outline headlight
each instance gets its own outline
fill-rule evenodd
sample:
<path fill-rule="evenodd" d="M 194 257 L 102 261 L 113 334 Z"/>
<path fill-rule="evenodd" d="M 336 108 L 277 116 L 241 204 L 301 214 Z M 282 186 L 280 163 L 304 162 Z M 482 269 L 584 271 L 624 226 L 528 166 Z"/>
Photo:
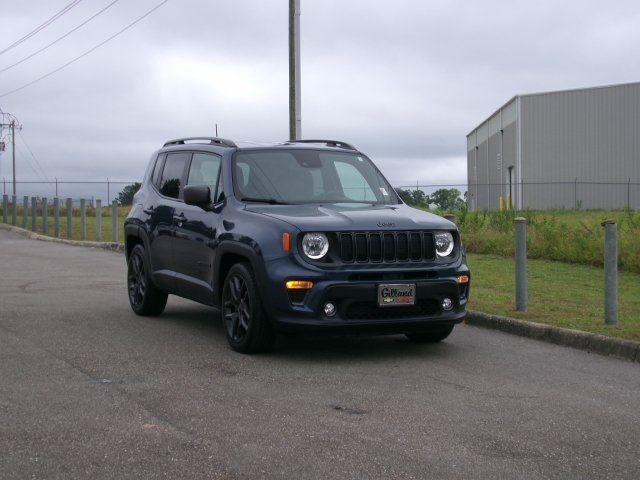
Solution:
<path fill-rule="evenodd" d="M 435 237 L 436 252 L 439 257 L 445 257 L 451 254 L 453 250 L 454 246 L 454 240 L 452 234 L 449 232 L 437 232 L 434 237 Z"/>
<path fill-rule="evenodd" d="M 303 236 L 302 243 L 302 249 L 305 255 L 310 259 L 317 260 L 323 257 L 327 254 L 329 247 L 329 242 L 327 236 L 322 233 L 308 233 Z"/>

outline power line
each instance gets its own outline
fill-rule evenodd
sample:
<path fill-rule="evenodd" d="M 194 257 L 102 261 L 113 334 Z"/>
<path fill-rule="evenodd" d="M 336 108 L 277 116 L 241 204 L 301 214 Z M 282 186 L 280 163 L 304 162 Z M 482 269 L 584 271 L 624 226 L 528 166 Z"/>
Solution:
<path fill-rule="evenodd" d="M 0 69 L 0 73 L 4 72 L 28 60 L 62 40 L 88 23 L 108 9 L 120 0 L 113 0 L 113 1 L 89 18 L 71 30 L 50 43 L 20 60 L 2 69 Z"/>
<path fill-rule="evenodd" d="M 34 167 L 32 163 L 26 155 L 25 155 L 22 157 L 26 159 L 26 162 L 29 167 L 37 177 L 46 181 L 46 178 L 41 175 Z M 20 151 L 22 148 L 18 147 Z"/>
<path fill-rule="evenodd" d="M 0 55 L 8 51 L 22 43 L 30 38 L 45 28 L 59 18 L 69 11 L 74 7 L 79 4 L 82 0 L 74 0 L 53 16 L 30 32 L 13 43 L 4 49 L 0 51 Z"/>
<path fill-rule="evenodd" d="M 27 143 L 26 140 L 23 135 L 21 130 L 19 130 L 19 135 L 24 145 L 28 151 L 38 167 L 41 172 L 42 172 L 44 179 L 48 181 L 49 179 L 46 173 L 38 159 L 33 152 Z"/>
<path fill-rule="evenodd" d="M 82 54 L 61 66 L 34 80 L 17 88 L 0 95 L 0 98 L 10 95 L 30 86 L 60 71 L 70 65 L 83 58 L 118 36 L 145 18 L 170 0 L 164 0 L 158 4 L 143 15 L 122 29 Z"/>

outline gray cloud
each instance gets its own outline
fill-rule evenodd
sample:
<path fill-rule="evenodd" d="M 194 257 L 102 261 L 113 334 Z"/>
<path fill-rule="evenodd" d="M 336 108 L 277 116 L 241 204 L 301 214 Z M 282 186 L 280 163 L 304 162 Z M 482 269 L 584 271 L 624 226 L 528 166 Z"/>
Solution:
<path fill-rule="evenodd" d="M 465 134 L 514 94 L 638 80 L 640 67 L 633 61 L 640 38 L 640 14 L 635 2 L 555 1 L 522 2 L 504 1 L 468 2 L 454 1 L 302 1 L 303 136 L 339 138 L 354 143 L 375 160 L 394 184 L 465 183 Z M 240 140 L 278 140 L 288 137 L 287 63 L 287 1 L 172 1 L 112 42 L 50 78 L 0 100 L 1 109 L 15 114 L 24 123 L 24 135 L 49 177 L 75 180 L 112 178 L 127 180 L 141 177 L 150 153 L 167 139 L 175 136 L 213 133 L 213 124 L 218 121 L 221 135 Z M 0 94 L 24 84 L 75 57 L 118 30 L 156 4 L 157 0 L 121 1 L 96 20 L 47 51 L 0 76 Z M 0 21 L 3 48 L 57 11 L 67 2 L 7 3 Z M 109 0 L 87 0 L 18 48 L 0 56 L 0 68 L 19 59 L 61 35 L 107 4 Z M 25 147 L 20 144 L 18 166 L 21 179 L 39 180 Z M 1 156 L 0 174 L 9 178 L 8 155 Z"/>

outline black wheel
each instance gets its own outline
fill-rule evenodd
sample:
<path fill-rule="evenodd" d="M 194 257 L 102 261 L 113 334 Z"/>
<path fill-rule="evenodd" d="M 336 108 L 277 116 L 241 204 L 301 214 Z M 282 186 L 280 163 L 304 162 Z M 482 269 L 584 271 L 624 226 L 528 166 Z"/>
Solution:
<path fill-rule="evenodd" d="M 406 336 L 409 340 L 415 343 L 436 343 L 441 341 L 448 337 L 453 330 L 454 326 L 452 324 L 451 326 L 436 330 L 428 332 L 412 333 L 407 333 Z"/>
<path fill-rule="evenodd" d="M 163 311 L 166 305 L 168 295 L 157 288 L 152 282 L 146 260 L 144 248 L 142 245 L 136 245 L 129 255 L 127 276 L 128 296 L 131 307 L 136 314 L 144 316 L 153 316 L 160 315 Z"/>
<path fill-rule="evenodd" d="M 236 263 L 229 271 L 225 280 L 222 296 L 222 312 L 228 342 L 233 349 L 242 353 L 252 353 L 267 350 L 273 345 L 274 334 L 264 310 L 256 288 L 256 283 L 250 265 L 246 263 Z"/>

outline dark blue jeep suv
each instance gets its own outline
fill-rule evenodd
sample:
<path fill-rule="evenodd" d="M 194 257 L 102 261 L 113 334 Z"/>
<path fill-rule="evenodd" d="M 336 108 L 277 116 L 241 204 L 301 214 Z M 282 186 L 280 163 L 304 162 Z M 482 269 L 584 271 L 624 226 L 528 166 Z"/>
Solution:
<path fill-rule="evenodd" d="M 132 310 L 139 315 L 158 315 L 164 310 L 169 293 L 220 308 L 230 346 L 239 352 L 253 352 L 269 348 L 277 331 L 403 333 L 414 342 L 436 342 L 445 338 L 465 315 L 470 275 L 457 227 L 444 218 L 406 206 L 373 163 L 363 154 L 347 143 L 330 140 L 303 140 L 264 145 L 241 145 L 222 138 L 200 137 L 171 140 L 153 155 L 125 225 L 128 295 Z"/>

